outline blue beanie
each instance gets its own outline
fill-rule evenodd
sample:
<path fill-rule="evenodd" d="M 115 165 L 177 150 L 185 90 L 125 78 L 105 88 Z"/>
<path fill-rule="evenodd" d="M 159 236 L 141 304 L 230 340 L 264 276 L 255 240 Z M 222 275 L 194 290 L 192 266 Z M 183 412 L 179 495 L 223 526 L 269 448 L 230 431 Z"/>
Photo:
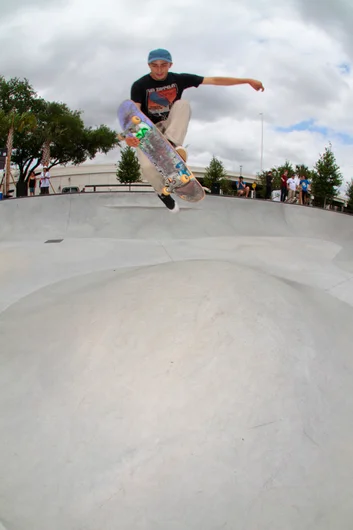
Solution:
<path fill-rule="evenodd" d="M 154 61 L 160 60 L 172 63 L 172 57 L 169 51 L 168 51 L 164 49 L 158 49 L 151 51 L 148 56 L 148 64 L 149 64 Z"/>

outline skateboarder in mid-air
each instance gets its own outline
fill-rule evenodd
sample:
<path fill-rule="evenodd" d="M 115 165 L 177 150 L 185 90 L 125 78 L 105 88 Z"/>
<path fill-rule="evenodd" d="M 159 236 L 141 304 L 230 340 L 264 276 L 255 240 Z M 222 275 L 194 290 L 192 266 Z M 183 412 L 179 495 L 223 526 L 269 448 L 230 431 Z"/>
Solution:
<path fill-rule="evenodd" d="M 197 75 L 183 73 L 179 74 L 170 72 L 172 64 L 172 57 L 168 50 L 162 49 L 157 49 L 150 52 L 148 58 L 148 65 L 151 72 L 134 82 L 131 88 L 131 99 L 138 107 L 159 129 L 173 146 L 186 163 L 187 154 L 183 144 L 186 135 L 191 114 L 190 104 L 185 99 L 181 99 L 184 90 L 191 87 L 198 87 L 202 85 L 209 85 L 230 86 L 244 84 L 249 84 L 253 89 L 263 91 L 264 87 L 260 81 L 252 79 L 246 79 L 227 77 L 205 77 Z M 163 195 L 162 191 L 164 184 L 162 176 L 142 151 L 137 148 L 137 154 L 143 174 L 150 183 L 169 210 L 177 212 L 179 207 L 171 195 Z M 118 135 L 119 139 L 124 139 L 128 146 L 138 148 L 139 140 L 134 137 L 123 138 Z"/>

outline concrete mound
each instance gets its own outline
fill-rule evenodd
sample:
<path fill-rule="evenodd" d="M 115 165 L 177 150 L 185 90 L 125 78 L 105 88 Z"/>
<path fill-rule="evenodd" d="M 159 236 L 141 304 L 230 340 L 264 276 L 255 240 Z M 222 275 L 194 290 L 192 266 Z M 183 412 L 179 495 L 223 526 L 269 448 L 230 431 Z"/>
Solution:
<path fill-rule="evenodd" d="M 352 508 L 353 381 L 352 342 L 353 302 L 352 217 L 288 205 L 210 197 L 173 217 L 153 195 L 83 195 L 74 197 L 55 197 L 9 201 L 0 206 L 0 284 L 2 293 L 0 328 L 2 343 L 0 358 L 0 520 L 6 528 L 48 530 L 114 529 L 135 530 L 212 530 L 216 528 L 279 530 L 351 528 Z M 58 237 L 62 242 L 45 243 Z"/>

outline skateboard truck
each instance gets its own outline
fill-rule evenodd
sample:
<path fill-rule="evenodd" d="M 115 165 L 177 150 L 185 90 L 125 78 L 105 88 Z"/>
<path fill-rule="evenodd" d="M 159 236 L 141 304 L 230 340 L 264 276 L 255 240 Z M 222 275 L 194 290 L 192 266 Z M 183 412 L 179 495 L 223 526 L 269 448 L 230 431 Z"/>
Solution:
<path fill-rule="evenodd" d="M 161 192 L 165 195 L 172 193 L 177 188 L 178 182 L 178 178 L 183 184 L 187 184 L 190 180 L 190 176 L 186 174 L 180 174 L 180 173 L 175 175 L 175 177 L 167 177 L 163 175 L 166 185 Z"/>

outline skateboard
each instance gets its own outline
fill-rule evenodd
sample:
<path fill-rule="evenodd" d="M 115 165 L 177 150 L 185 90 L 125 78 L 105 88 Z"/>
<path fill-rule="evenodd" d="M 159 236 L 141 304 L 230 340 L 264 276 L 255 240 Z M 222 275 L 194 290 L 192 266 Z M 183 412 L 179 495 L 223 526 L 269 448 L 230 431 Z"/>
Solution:
<path fill-rule="evenodd" d="M 124 100 L 118 108 L 118 119 L 123 130 L 121 137 L 134 136 L 140 140 L 139 148 L 146 155 L 163 177 L 165 183 L 162 193 L 166 195 L 174 193 L 183 200 L 190 202 L 197 202 L 203 199 L 205 195 L 205 191 L 183 160 L 170 143 L 163 135 L 152 121 L 143 113 L 138 108 L 132 100 Z"/>

